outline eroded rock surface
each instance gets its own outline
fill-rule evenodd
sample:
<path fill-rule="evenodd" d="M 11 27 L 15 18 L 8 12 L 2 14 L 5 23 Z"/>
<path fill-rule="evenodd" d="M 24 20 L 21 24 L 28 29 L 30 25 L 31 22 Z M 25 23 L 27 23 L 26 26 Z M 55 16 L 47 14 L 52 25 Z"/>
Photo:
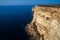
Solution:
<path fill-rule="evenodd" d="M 30 40 L 60 40 L 60 8 L 59 7 L 45 6 L 35 6 L 32 10 L 33 14 L 33 18 L 30 24 L 27 24 L 26 29 L 26 31 L 30 37 Z"/>

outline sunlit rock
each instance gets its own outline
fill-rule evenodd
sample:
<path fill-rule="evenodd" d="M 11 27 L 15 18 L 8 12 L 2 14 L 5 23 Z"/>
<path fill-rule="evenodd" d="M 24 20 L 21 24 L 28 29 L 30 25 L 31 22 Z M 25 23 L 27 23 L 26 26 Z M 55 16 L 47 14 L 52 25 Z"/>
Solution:
<path fill-rule="evenodd" d="M 28 25 L 27 23 L 26 30 L 27 34 L 30 36 L 30 40 L 60 40 L 60 7 L 50 6 L 34 6 L 36 7 L 32 8 L 33 16 L 32 20 Z"/>

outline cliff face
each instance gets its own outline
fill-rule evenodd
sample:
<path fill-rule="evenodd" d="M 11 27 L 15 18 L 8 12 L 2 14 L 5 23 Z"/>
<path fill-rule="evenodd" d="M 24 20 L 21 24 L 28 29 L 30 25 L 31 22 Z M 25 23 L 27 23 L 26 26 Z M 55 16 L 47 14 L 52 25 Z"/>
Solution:
<path fill-rule="evenodd" d="M 44 6 L 35 6 L 32 10 L 33 14 L 33 18 L 31 22 L 32 23 L 27 24 L 26 29 L 27 34 L 30 36 L 30 40 L 60 40 L 60 8 L 58 7 Z"/>

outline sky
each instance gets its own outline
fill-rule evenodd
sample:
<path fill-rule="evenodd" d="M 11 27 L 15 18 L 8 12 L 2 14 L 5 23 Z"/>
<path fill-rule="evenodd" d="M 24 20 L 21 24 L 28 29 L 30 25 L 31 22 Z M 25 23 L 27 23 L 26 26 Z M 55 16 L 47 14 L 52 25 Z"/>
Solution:
<path fill-rule="evenodd" d="M 60 4 L 60 0 L 0 0 L 0 5 L 35 5 L 39 4 L 37 5 L 42 4 L 40 5 L 44 4 L 42 5 L 49 4 Z"/>

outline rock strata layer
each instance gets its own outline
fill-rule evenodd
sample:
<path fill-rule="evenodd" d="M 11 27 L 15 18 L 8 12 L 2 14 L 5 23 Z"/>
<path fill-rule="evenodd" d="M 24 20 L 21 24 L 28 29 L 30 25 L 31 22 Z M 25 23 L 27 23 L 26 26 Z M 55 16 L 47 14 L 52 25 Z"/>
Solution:
<path fill-rule="evenodd" d="M 34 6 L 36 7 L 32 8 L 33 16 L 32 20 L 28 25 L 27 23 L 26 30 L 27 34 L 30 36 L 30 40 L 60 40 L 60 8 L 59 7 L 45 6 Z"/>

